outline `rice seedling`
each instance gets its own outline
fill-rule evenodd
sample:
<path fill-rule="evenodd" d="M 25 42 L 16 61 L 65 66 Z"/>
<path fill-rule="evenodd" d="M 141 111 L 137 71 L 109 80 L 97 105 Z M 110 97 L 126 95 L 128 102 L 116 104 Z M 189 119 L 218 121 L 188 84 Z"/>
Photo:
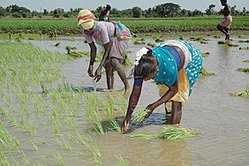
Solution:
<path fill-rule="evenodd" d="M 247 85 L 246 89 L 243 91 L 239 92 L 231 93 L 232 96 L 237 97 L 249 97 L 249 86 Z"/>
<path fill-rule="evenodd" d="M 227 42 L 225 41 L 218 41 L 218 44 L 227 44 Z"/>
<path fill-rule="evenodd" d="M 127 52 L 125 55 L 125 58 L 123 62 L 121 63 L 125 66 L 131 66 L 133 64 L 129 58 Z"/>
<path fill-rule="evenodd" d="M 200 73 L 202 76 L 211 76 L 215 75 L 215 73 L 209 72 L 207 72 L 202 66 Z"/>
<path fill-rule="evenodd" d="M 244 60 L 241 62 L 249 63 L 249 60 Z"/>
<path fill-rule="evenodd" d="M 240 40 L 237 42 L 244 43 L 249 43 L 249 40 Z"/>
<path fill-rule="evenodd" d="M 195 136 L 199 134 L 199 132 L 192 130 L 187 129 L 178 127 L 167 127 L 165 128 L 156 135 L 156 138 L 166 140 L 176 140 L 190 137 Z"/>
<path fill-rule="evenodd" d="M 227 42 L 227 45 L 230 47 L 238 47 L 240 45 L 232 43 L 231 42 Z"/>
<path fill-rule="evenodd" d="M 169 127 L 165 127 L 163 130 L 156 134 L 151 135 L 145 134 L 135 134 L 129 135 L 129 138 L 139 140 L 150 140 L 155 139 L 166 140 L 166 141 L 182 139 L 199 135 L 200 133 L 197 131 L 183 128 L 171 126 L 167 126 Z"/>
<path fill-rule="evenodd" d="M 139 124 L 144 120 L 145 116 L 150 110 L 144 109 L 146 110 L 142 109 L 139 109 L 134 112 L 135 113 L 133 117 L 132 118 L 132 123 L 135 123 L 137 126 Z"/>
<path fill-rule="evenodd" d="M 156 48 L 156 44 L 150 42 L 148 43 L 147 44 L 147 45 L 154 48 L 155 46 Z"/>
<path fill-rule="evenodd" d="M 128 165 L 126 161 L 125 162 L 125 158 L 124 160 L 121 156 L 116 156 L 117 160 L 118 159 L 120 166 L 127 166 Z"/>
<path fill-rule="evenodd" d="M 68 165 L 65 161 L 61 155 L 61 153 L 60 155 L 57 151 L 57 153 L 53 155 L 54 157 L 57 161 L 59 165 L 64 165 L 62 166 L 67 165 Z"/>
<path fill-rule="evenodd" d="M 248 73 L 249 73 L 249 68 L 238 68 L 237 71 Z"/>
<path fill-rule="evenodd" d="M 129 135 L 130 140 L 131 139 L 140 140 L 149 140 L 154 139 L 154 135 L 143 134 L 139 133 L 140 134 L 135 134 Z"/>
<path fill-rule="evenodd" d="M 202 57 L 208 57 L 210 53 L 208 52 L 204 52 L 206 53 L 202 53 Z"/>
<path fill-rule="evenodd" d="M 239 50 L 249 50 L 249 47 L 239 47 Z"/>

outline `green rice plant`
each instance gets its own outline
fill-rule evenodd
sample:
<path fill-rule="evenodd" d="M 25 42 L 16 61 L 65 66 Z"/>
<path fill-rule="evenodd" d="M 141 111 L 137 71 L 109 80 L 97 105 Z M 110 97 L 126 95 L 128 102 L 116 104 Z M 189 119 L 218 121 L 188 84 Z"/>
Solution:
<path fill-rule="evenodd" d="M 116 156 L 116 157 L 119 162 L 120 166 L 127 166 L 128 165 L 126 161 L 125 162 L 125 158 L 124 160 L 121 156 Z"/>
<path fill-rule="evenodd" d="M 132 123 L 135 123 L 137 126 L 139 124 L 144 120 L 145 116 L 149 111 L 150 113 L 150 110 L 144 109 L 146 110 L 142 109 L 138 109 L 138 110 L 134 112 L 134 116 L 132 118 Z"/>
<path fill-rule="evenodd" d="M 121 114 L 121 117 L 124 117 L 126 113 L 128 102 L 126 98 L 122 95 L 119 95 L 115 100 L 117 101 L 115 107 L 115 109 L 117 110 L 118 116 L 120 111 Z"/>
<path fill-rule="evenodd" d="M 249 50 L 249 47 L 239 47 L 239 50 Z"/>
<path fill-rule="evenodd" d="M 156 43 L 163 42 L 163 39 L 157 38 L 155 40 Z"/>
<path fill-rule="evenodd" d="M 131 139 L 140 140 L 150 140 L 154 139 L 154 135 L 143 134 L 139 133 L 140 134 L 135 134 L 129 135 L 130 140 Z"/>
<path fill-rule="evenodd" d="M 38 151 L 38 147 L 33 141 L 32 146 L 33 150 Z"/>
<path fill-rule="evenodd" d="M 208 72 L 203 68 L 205 67 L 202 67 L 200 73 L 202 76 L 211 76 L 215 75 L 215 73 L 209 72 Z"/>
<path fill-rule="evenodd" d="M 114 99 L 112 95 L 108 95 L 110 96 L 106 99 L 107 98 L 100 98 L 100 100 L 103 105 L 103 111 L 106 117 L 107 121 L 108 121 L 112 120 L 115 116 L 115 104 Z"/>
<path fill-rule="evenodd" d="M 249 68 L 238 68 L 237 71 L 248 73 L 249 73 Z"/>
<path fill-rule="evenodd" d="M 227 44 L 227 42 L 225 41 L 218 41 L 218 44 Z"/>
<path fill-rule="evenodd" d="M 13 150 L 18 149 L 18 147 L 20 144 L 19 140 L 16 138 L 10 135 L 8 131 L 7 130 L 3 128 L 2 124 L 0 122 L 0 149 L 4 149 Z"/>
<path fill-rule="evenodd" d="M 135 45 L 141 45 L 146 43 L 144 41 L 136 40 L 132 43 Z"/>
<path fill-rule="evenodd" d="M 249 63 L 249 60 L 244 60 L 241 62 Z"/>
<path fill-rule="evenodd" d="M 231 42 L 227 42 L 227 45 L 230 47 L 238 47 L 240 45 L 232 43 Z"/>
<path fill-rule="evenodd" d="M 138 133 L 140 134 L 135 134 L 129 135 L 129 138 L 139 140 L 146 140 L 159 139 L 168 141 L 172 140 L 176 140 L 190 137 L 199 135 L 200 133 L 197 131 L 183 128 L 171 126 L 167 126 L 169 127 L 166 127 L 161 131 L 159 133 L 152 135 L 144 134 Z"/>
<path fill-rule="evenodd" d="M 202 57 L 208 57 L 210 53 L 208 52 L 204 52 L 206 53 L 202 53 Z"/>
<path fill-rule="evenodd" d="M 109 120 L 111 127 L 110 129 L 116 131 L 120 133 L 121 131 L 120 126 L 116 120 L 111 120 L 110 122 Z"/>
<path fill-rule="evenodd" d="M 58 43 L 54 44 L 55 47 L 58 47 L 60 44 L 60 42 L 56 42 Z"/>
<path fill-rule="evenodd" d="M 125 57 L 125 58 L 123 62 L 121 63 L 126 66 L 131 66 L 133 64 L 129 58 L 128 54 L 126 52 Z"/>
<path fill-rule="evenodd" d="M 156 44 L 150 42 L 148 43 L 147 44 L 147 45 L 154 48 L 155 46 L 156 48 Z"/>
<path fill-rule="evenodd" d="M 249 40 L 240 40 L 237 42 L 244 43 L 249 43 Z"/>
<path fill-rule="evenodd" d="M 247 85 L 246 89 L 243 91 L 239 92 L 231 93 L 232 96 L 237 97 L 249 97 L 249 86 Z"/>
<path fill-rule="evenodd" d="M 199 134 L 200 134 L 200 133 L 196 131 L 183 128 L 177 127 L 167 127 L 165 128 L 156 135 L 156 138 L 166 140 L 176 140 L 190 137 L 195 136 Z"/>
<path fill-rule="evenodd" d="M 65 161 L 61 155 L 61 153 L 60 155 L 57 151 L 57 153 L 53 155 L 54 157 L 57 161 L 59 165 L 64 165 L 62 166 L 67 165 L 68 165 Z"/>

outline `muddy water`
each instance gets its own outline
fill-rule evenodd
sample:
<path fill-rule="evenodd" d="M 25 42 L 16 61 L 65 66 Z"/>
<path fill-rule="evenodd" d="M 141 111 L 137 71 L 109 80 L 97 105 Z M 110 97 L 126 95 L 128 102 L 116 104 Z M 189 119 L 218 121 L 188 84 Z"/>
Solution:
<path fill-rule="evenodd" d="M 210 52 L 209 56 L 204 58 L 203 65 L 208 72 L 214 72 L 216 76 L 205 77 L 201 77 L 195 85 L 193 92 L 188 101 L 183 108 L 182 127 L 194 129 L 199 131 L 202 135 L 178 141 L 148 141 L 130 140 L 127 135 L 122 134 L 115 132 L 110 132 L 104 136 L 94 135 L 92 142 L 100 149 L 102 165 L 119 165 L 115 156 L 120 156 L 127 161 L 128 165 L 170 165 L 175 166 L 188 165 L 193 165 L 197 166 L 204 165 L 218 165 L 222 166 L 235 165 L 248 165 L 249 159 L 249 123 L 248 119 L 249 115 L 249 99 L 229 96 L 229 93 L 244 90 L 249 81 L 249 75 L 235 70 L 240 67 L 249 67 L 249 64 L 241 61 L 249 59 L 249 51 L 241 50 L 237 47 L 229 47 L 225 45 L 218 45 L 217 41 L 221 39 L 209 38 L 208 44 L 200 44 L 199 42 L 189 41 L 203 52 Z M 66 63 L 62 70 L 70 84 L 83 87 L 94 87 L 92 79 L 88 77 L 86 72 L 89 59 L 81 58 Z M 159 132 L 165 125 L 164 110 L 162 106 L 156 109 L 149 119 L 139 126 L 133 128 L 132 133 L 138 133 L 151 134 Z M 91 156 L 86 150 L 73 144 L 72 151 L 62 151 L 61 154 L 68 165 L 96 165 Z M 44 49 L 66 53 L 65 47 L 68 45 L 77 47 L 78 51 L 88 51 L 88 46 L 82 42 L 83 38 L 77 38 L 75 42 L 68 39 L 60 40 L 60 47 L 51 46 L 58 41 L 28 41 Z M 29 147 L 23 147 L 25 151 L 32 163 L 42 163 L 45 165 L 56 165 L 54 159 L 49 157 L 57 147 L 52 144 L 49 149 L 41 147 L 38 152 L 34 153 Z M 159 98 L 158 87 L 152 82 L 145 82 L 140 100 L 137 106 L 142 108 Z M 36 137 L 45 138 L 53 143 L 54 139 L 45 129 L 41 129 Z M 134 60 L 135 52 L 140 49 L 143 45 L 131 45 L 130 52 L 130 59 Z M 105 75 L 100 82 L 96 84 L 97 88 L 106 89 Z M 119 90 L 123 87 L 121 82 L 116 75 L 115 90 Z M 79 122 L 83 132 L 86 127 L 84 117 L 79 117 Z M 28 142 L 25 137 L 20 136 L 20 142 Z M 243 47 L 249 46 L 247 43 L 239 43 Z M 127 74 L 131 69 L 131 67 L 126 68 Z M 236 37 L 232 43 L 238 43 Z M 153 41 L 149 37 L 146 41 Z M 131 86 L 133 81 L 129 80 Z M 83 106 L 82 111 L 85 111 Z M 17 136 L 19 131 L 16 131 Z"/>

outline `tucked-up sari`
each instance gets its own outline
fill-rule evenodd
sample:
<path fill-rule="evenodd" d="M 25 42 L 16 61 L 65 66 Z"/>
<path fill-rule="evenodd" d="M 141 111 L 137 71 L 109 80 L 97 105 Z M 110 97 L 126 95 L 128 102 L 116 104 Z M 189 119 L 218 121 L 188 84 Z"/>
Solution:
<path fill-rule="evenodd" d="M 188 97 L 192 92 L 193 86 L 198 79 L 202 65 L 202 59 L 201 52 L 196 48 L 187 42 L 179 40 L 171 40 L 173 41 L 168 41 L 164 44 L 157 47 L 153 49 L 153 55 L 157 58 L 159 70 L 154 80 L 162 85 L 160 91 L 160 96 L 164 95 L 168 90 L 168 88 L 178 82 L 178 90 L 177 94 L 170 99 L 170 101 L 176 101 L 184 103 L 188 98 Z M 179 70 L 180 60 L 179 56 L 177 51 L 172 50 L 172 47 L 168 46 L 177 46 L 181 49 L 184 54 L 185 58 L 184 67 Z"/>

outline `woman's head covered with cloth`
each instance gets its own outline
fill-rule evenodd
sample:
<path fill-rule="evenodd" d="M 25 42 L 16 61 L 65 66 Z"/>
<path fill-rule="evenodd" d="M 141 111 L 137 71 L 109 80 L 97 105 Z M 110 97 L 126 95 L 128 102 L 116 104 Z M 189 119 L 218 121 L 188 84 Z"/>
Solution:
<path fill-rule="evenodd" d="M 78 26 L 82 27 L 84 30 L 88 30 L 94 26 L 94 18 L 95 18 L 94 14 L 90 11 L 86 9 L 82 9 L 78 14 Z"/>

